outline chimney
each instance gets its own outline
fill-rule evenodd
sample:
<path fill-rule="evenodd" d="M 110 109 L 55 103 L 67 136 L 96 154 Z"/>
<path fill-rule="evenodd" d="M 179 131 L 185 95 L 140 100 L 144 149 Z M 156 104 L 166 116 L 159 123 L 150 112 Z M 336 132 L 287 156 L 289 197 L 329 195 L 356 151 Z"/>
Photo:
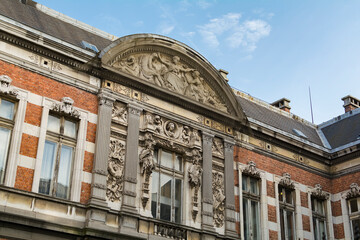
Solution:
<path fill-rule="evenodd" d="M 218 70 L 220 74 L 224 79 L 227 83 L 229 80 L 227 77 L 228 73 L 226 70 L 220 69 Z"/>
<path fill-rule="evenodd" d="M 340 100 L 342 100 L 344 101 L 344 105 L 343 106 L 345 110 L 345 114 L 346 113 L 350 111 L 354 110 L 360 107 L 360 100 L 356 98 L 351 96 L 352 95 L 348 95 L 344 97 Z"/>
<path fill-rule="evenodd" d="M 286 98 L 283 98 L 279 100 L 272 103 L 271 105 L 281 109 L 282 110 L 283 110 L 290 113 L 290 110 L 291 108 L 289 104 L 290 102 L 290 100 Z"/>

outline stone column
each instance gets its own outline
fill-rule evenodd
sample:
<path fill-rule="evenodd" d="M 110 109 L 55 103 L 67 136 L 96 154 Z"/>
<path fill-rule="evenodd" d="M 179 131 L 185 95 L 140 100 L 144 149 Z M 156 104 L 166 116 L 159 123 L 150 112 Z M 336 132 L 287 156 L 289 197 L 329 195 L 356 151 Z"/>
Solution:
<path fill-rule="evenodd" d="M 203 164 L 202 187 L 202 226 L 203 230 L 214 232 L 215 230 L 213 226 L 213 203 L 212 180 L 212 144 L 214 135 L 206 132 L 202 132 L 203 146 Z M 208 237 L 204 239 L 209 239 Z"/>
<path fill-rule="evenodd" d="M 128 127 L 127 131 L 126 152 L 125 160 L 124 177 L 124 184 L 123 195 L 122 210 L 131 213 L 137 213 L 135 204 L 136 196 L 137 173 L 137 169 L 139 162 L 139 155 L 138 151 L 139 141 L 139 135 L 140 115 L 143 109 L 139 106 L 134 104 L 128 104 Z"/>
<path fill-rule="evenodd" d="M 113 103 L 116 101 L 113 95 L 106 90 L 102 89 L 98 96 L 99 100 L 98 117 L 96 136 L 95 151 L 94 166 L 92 176 L 92 187 L 91 191 L 90 204 L 99 206 L 108 207 L 105 199 L 106 193 L 107 172 L 109 151 L 111 124 L 111 119 Z"/>
<path fill-rule="evenodd" d="M 234 183 L 234 159 L 233 152 L 234 144 L 233 140 L 224 139 L 224 147 L 225 167 L 224 166 L 225 183 L 225 234 L 231 237 L 238 237 L 235 226 L 235 206 Z"/>

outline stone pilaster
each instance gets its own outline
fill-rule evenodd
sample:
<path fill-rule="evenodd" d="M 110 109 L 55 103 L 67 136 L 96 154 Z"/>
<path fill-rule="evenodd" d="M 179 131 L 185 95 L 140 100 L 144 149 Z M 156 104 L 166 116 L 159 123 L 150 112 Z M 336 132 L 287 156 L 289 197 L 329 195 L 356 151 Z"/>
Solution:
<path fill-rule="evenodd" d="M 126 152 L 125 160 L 124 179 L 124 186 L 123 195 L 122 210 L 128 212 L 133 213 L 137 213 L 135 204 L 136 196 L 137 173 L 137 169 L 139 162 L 138 148 L 139 144 L 139 135 L 140 115 L 143 109 L 134 104 L 128 104 L 128 127 L 127 131 Z"/>
<path fill-rule="evenodd" d="M 226 195 L 225 202 L 225 235 L 232 237 L 238 237 L 236 230 L 235 223 L 235 207 L 234 184 L 234 161 L 233 152 L 234 144 L 233 140 L 224 139 L 224 146 L 225 168 L 225 197 Z"/>
<path fill-rule="evenodd" d="M 212 180 L 212 144 L 214 135 L 206 132 L 202 132 L 203 144 L 203 170 L 202 181 L 203 179 L 202 188 L 202 226 L 203 230 L 211 231 L 211 232 L 215 231 L 213 225 L 213 203 Z"/>
<path fill-rule="evenodd" d="M 116 101 L 113 95 L 106 90 L 102 89 L 98 96 L 99 100 L 98 117 L 96 136 L 95 151 L 94 166 L 92 176 L 92 187 L 90 200 L 90 204 L 99 206 L 108 207 L 105 199 L 106 193 L 107 172 L 109 151 L 111 124 L 111 119 L 113 103 Z"/>

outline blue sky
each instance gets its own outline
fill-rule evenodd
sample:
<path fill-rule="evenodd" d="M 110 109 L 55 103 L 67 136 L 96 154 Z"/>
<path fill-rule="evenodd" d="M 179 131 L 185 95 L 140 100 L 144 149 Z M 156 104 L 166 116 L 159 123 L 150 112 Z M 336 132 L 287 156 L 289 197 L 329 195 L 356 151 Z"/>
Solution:
<path fill-rule="evenodd" d="M 196 50 L 211 62 L 215 67 L 229 71 L 229 82 L 231 86 L 270 103 L 284 97 L 291 99 L 292 112 L 311 122 L 308 88 L 311 87 L 314 116 L 314 122 L 318 124 L 344 113 L 341 98 L 349 94 L 360 99 L 360 1 L 304 0 L 300 1 L 278 0 L 271 1 L 229 0 L 192 0 L 172 1 L 168 0 L 136 1 L 104 0 L 100 1 L 82 0 L 38 0 L 37 2 L 76 19 L 119 37 L 136 33 L 154 33 L 164 35 L 185 43 Z"/>

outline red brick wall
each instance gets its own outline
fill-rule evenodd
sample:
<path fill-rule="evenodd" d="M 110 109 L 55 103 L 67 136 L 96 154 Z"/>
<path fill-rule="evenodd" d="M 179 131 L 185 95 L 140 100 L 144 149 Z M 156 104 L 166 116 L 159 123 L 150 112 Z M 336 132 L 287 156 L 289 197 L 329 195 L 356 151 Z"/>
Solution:
<path fill-rule="evenodd" d="M 342 214 L 341 203 L 341 201 L 337 201 L 335 202 L 331 202 L 331 206 L 332 214 L 334 217 L 339 216 L 343 215 Z"/>
<path fill-rule="evenodd" d="M 42 107 L 40 106 L 35 105 L 30 103 L 27 104 L 25 119 L 25 123 L 31 124 L 36 126 L 40 126 L 41 122 L 42 111 Z"/>
<path fill-rule="evenodd" d="M 83 171 L 87 172 L 92 173 L 94 157 L 94 154 L 89 152 L 85 151 L 84 158 Z"/>
<path fill-rule="evenodd" d="M 24 133 L 22 136 L 22 139 L 20 149 L 20 154 L 28 157 L 35 158 L 36 158 L 37 153 L 38 139 L 39 141 L 38 137 L 32 136 Z"/>
<path fill-rule="evenodd" d="M 267 182 L 266 186 L 267 188 L 267 196 L 275 198 L 275 191 L 274 182 L 268 181 Z"/>
<path fill-rule="evenodd" d="M 310 217 L 306 215 L 302 215 L 303 229 L 305 231 L 309 231 L 310 233 Z"/>
<path fill-rule="evenodd" d="M 278 240 L 278 232 L 271 230 L 269 230 L 269 239 L 272 240 Z"/>
<path fill-rule="evenodd" d="M 300 192 L 301 204 L 302 207 L 304 207 L 308 208 L 308 194 L 305 192 Z"/>
<path fill-rule="evenodd" d="M 268 205 L 268 221 L 275 222 L 277 222 L 276 213 L 276 206 Z"/>
<path fill-rule="evenodd" d="M 342 223 L 340 224 L 336 224 L 332 225 L 334 226 L 334 237 L 337 239 L 341 239 L 345 237 L 344 232 L 344 227 Z"/>
<path fill-rule="evenodd" d="M 82 204 L 86 204 L 88 201 L 90 197 L 91 191 L 91 184 L 86 183 L 82 182 L 81 188 L 81 192 L 80 201 Z"/>
<path fill-rule="evenodd" d="M 17 169 L 15 186 L 14 187 L 18 189 L 29 191 L 31 191 L 32 187 L 33 178 L 34 174 L 34 171 L 35 170 L 26 168 L 19 166 L 18 165 Z"/>

